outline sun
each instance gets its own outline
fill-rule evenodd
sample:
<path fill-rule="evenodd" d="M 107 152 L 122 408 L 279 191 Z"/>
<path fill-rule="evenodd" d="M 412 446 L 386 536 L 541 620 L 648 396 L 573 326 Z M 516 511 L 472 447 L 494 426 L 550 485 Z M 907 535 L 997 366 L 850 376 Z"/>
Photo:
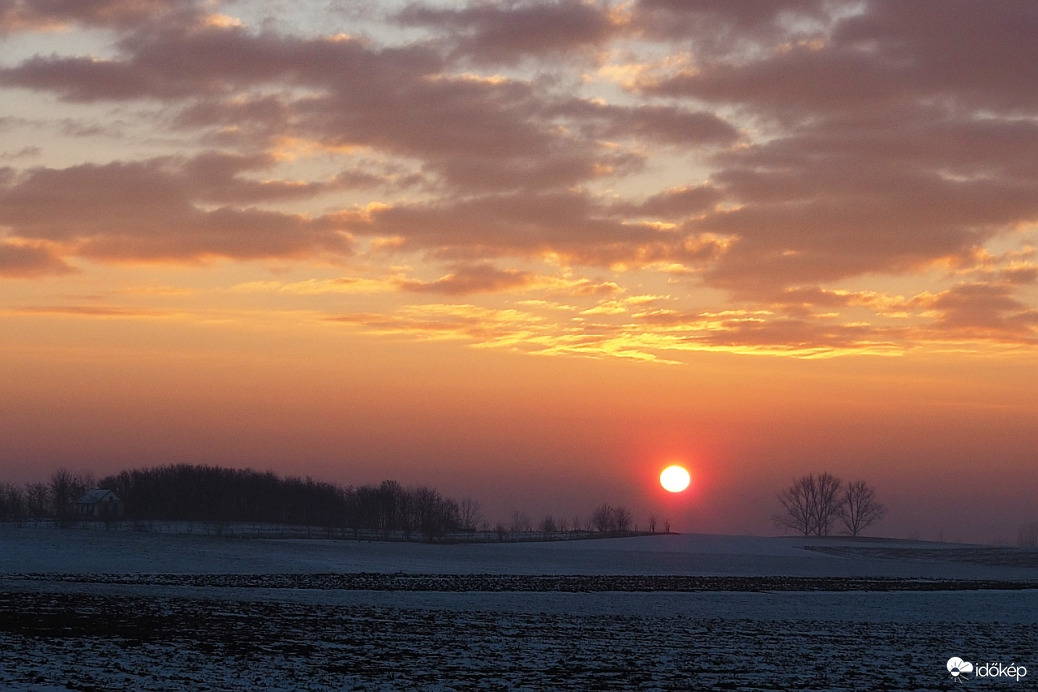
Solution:
<path fill-rule="evenodd" d="M 684 491 L 689 485 L 691 480 L 689 472 L 683 467 L 679 465 L 671 465 L 663 470 L 660 476 L 660 484 L 666 490 L 672 493 L 678 493 Z"/>

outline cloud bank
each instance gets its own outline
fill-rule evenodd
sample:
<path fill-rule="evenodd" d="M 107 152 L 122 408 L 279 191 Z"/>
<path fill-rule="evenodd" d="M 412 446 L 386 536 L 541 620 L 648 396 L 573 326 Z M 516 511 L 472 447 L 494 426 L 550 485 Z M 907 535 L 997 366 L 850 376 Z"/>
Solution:
<path fill-rule="evenodd" d="M 359 329 L 452 338 L 537 352 L 679 361 L 684 351 L 715 349 L 804 356 L 902 352 L 913 347 L 1026 348 L 1038 341 L 1038 43 L 1038 10 L 1032 2 L 786 2 L 558 1 L 368 4 L 321 19 L 287 10 L 275 23 L 250 2 L 218 4 L 185 0 L 8 1 L 0 3 L 0 39 L 11 47 L 0 65 L 3 98 L 28 103 L 0 143 L 0 280 L 49 281 L 110 263 L 289 262 L 323 275 L 329 266 L 346 267 L 338 280 L 379 286 L 380 305 L 325 317 Z"/>

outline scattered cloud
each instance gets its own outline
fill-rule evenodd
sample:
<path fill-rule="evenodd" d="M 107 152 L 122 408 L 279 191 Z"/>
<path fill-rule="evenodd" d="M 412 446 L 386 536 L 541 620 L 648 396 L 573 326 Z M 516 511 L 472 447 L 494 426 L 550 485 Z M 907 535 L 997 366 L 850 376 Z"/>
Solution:
<path fill-rule="evenodd" d="M 410 280 L 399 282 L 402 290 L 419 293 L 436 293 L 450 295 L 462 295 L 485 292 L 497 292 L 517 289 L 529 285 L 534 276 L 528 272 L 513 270 L 500 270 L 488 264 L 483 263 L 475 265 L 464 265 L 452 272 L 434 281 L 420 281 Z"/>
<path fill-rule="evenodd" d="M 393 18 L 402 25 L 428 29 L 442 39 L 451 54 L 476 64 L 513 64 L 523 59 L 558 59 L 573 51 L 593 50 L 605 44 L 619 29 L 619 17 L 608 11 L 603 5 L 575 0 L 557 0 L 552 2 L 536 1 L 504 4 L 474 3 L 458 8 L 433 7 L 412 2 Z"/>
<path fill-rule="evenodd" d="M 262 193 L 272 199 L 310 194 L 291 184 L 252 183 L 233 178 L 240 161 L 216 160 L 196 160 L 172 171 L 163 160 L 80 165 L 62 169 L 35 168 L 0 178 L 0 224 L 8 226 L 21 239 L 33 242 L 47 241 L 68 246 L 81 256 L 103 260 L 164 260 L 195 261 L 212 257 L 247 259 L 302 256 L 317 252 L 348 253 L 352 242 L 331 217 L 313 218 L 304 215 L 239 206 L 202 206 L 202 201 L 249 201 L 269 185 L 276 188 Z"/>
<path fill-rule="evenodd" d="M 21 315 L 58 315 L 93 318 L 135 318 L 164 316 L 162 312 L 107 305 L 53 305 L 27 308 L 17 308 L 9 311 Z"/>
<path fill-rule="evenodd" d="M 1010 284 L 960 284 L 936 295 L 919 298 L 919 302 L 937 316 L 935 327 L 944 332 L 969 337 L 1009 342 L 1038 343 L 1038 310 L 1013 297 Z"/>
<path fill-rule="evenodd" d="M 8 0 L 0 5 L 0 35 L 24 31 L 67 31 L 76 26 L 130 28 L 136 25 L 173 12 L 194 10 L 196 6 L 195 0 L 82 0 L 75 2 L 55 2 L 51 0 Z"/>
<path fill-rule="evenodd" d="M 73 267 L 64 261 L 59 254 L 43 243 L 16 243 L 0 241 L 0 277 L 24 278 L 66 274 L 74 271 Z"/>

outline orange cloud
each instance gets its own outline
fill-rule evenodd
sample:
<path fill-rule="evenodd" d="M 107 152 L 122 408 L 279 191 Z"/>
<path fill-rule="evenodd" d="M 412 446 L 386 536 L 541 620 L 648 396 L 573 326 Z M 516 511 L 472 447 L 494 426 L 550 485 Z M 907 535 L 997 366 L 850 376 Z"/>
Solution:
<path fill-rule="evenodd" d="M 68 274 L 76 270 L 60 257 L 59 251 L 43 243 L 32 243 L 24 242 L 14 243 L 0 240 L 0 277 L 25 278 L 32 278 L 53 275 Z"/>
<path fill-rule="evenodd" d="M 234 181 L 225 169 L 213 176 L 215 184 L 202 194 L 192 190 L 204 162 L 192 161 L 185 170 L 170 172 L 162 159 L 138 163 L 88 164 L 62 169 L 37 168 L 0 182 L 0 222 L 13 230 L 13 234 L 30 242 L 53 241 L 73 248 L 78 255 L 105 260 L 195 260 L 216 256 L 243 258 L 288 257 L 319 251 L 349 255 L 352 242 L 332 218 L 309 218 L 303 215 L 228 206 L 206 209 L 199 204 L 206 199 L 247 198 L 268 185 Z M 278 186 L 273 192 L 264 189 L 263 194 L 276 197 L 300 193 Z M 235 161 L 228 166 L 233 170 L 242 164 Z M 227 185 L 220 189 L 221 178 Z"/>
<path fill-rule="evenodd" d="M 43 0 L 11 0 L 0 7 L 0 33 L 27 31 L 49 31 L 66 29 L 75 24 L 87 26 L 131 26 L 135 23 L 177 8 L 189 9 L 194 3 L 189 0 L 93 0 L 88 2 L 56 3 Z"/>
<path fill-rule="evenodd" d="M 116 318 L 161 317 L 164 313 L 148 310 L 143 310 L 107 305 L 55 305 L 53 306 L 44 306 L 12 309 L 10 313 L 28 315 L 61 315 L 77 317 Z"/>
<path fill-rule="evenodd" d="M 412 280 L 400 281 L 399 286 L 406 291 L 421 293 L 425 292 L 452 295 L 458 295 L 481 292 L 497 292 L 511 290 L 528 286 L 534 278 L 531 273 L 515 270 L 500 270 L 488 264 L 465 265 L 435 281 L 427 282 Z"/>

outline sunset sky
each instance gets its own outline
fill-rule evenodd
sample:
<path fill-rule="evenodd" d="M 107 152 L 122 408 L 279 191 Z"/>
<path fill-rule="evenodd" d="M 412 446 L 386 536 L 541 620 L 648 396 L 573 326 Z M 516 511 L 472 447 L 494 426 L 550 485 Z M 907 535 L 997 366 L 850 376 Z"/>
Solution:
<path fill-rule="evenodd" d="M 192 0 L 0 0 L 0 481 L 42 480 L 59 466 L 103 475 L 127 467 L 183 462 L 250 467 L 351 485 L 390 479 L 480 501 L 488 518 L 589 515 L 600 502 L 627 505 L 642 528 L 653 512 L 681 531 L 775 534 L 776 493 L 800 475 L 824 471 L 873 484 L 890 513 L 872 534 L 947 540 L 1011 541 L 1038 514 L 1038 3 L 610 0 L 301 2 Z M 692 489 L 665 498 L 656 477 L 671 461 L 689 466 Z"/>

